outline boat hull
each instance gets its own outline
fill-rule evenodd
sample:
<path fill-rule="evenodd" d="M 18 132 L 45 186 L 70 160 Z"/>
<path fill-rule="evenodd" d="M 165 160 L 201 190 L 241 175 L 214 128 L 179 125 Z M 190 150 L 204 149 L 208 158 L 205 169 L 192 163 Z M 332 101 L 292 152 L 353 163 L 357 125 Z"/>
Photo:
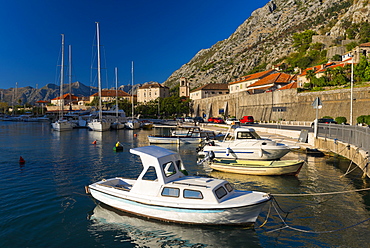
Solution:
<path fill-rule="evenodd" d="M 53 129 L 53 130 L 58 131 L 65 131 L 72 130 L 73 128 L 73 124 L 71 122 L 64 120 L 59 120 L 53 123 L 51 123 L 51 125 Z"/>
<path fill-rule="evenodd" d="M 148 136 L 149 142 L 152 144 L 199 144 L 203 139 L 199 137 L 189 137 L 183 136 L 179 135 L 181 136 Z"/>
<path fill-rule="evenodd" d="M 252 225 L 256 220 L 262 209 L 269 200 L 268 196 L 265 201 L 253 205 L 249 205 L 235 208 L 207 209 L 191 208 L 178 208 L 144 203 L 137 200 L 130 199 L 130 196 L 118 196 L 101 191 L 90 187 L 90 193 L 95 199 L 105 204 L 122 211 L 141 216 L 162 221 L 179 223 L 190 224 L 219 225 Z"/>
<path fill-rule="evenodd" d="M 101 132 L 105 131 L 110 130 L 110 123 L 108 122 L 103 121 L 105 120 L 101 121 L 97 121 L 93 120 L 94 121 L 90 122 L 87 124 L 89 128 L 93 131 L 97 131 Z"/>
<path fill-rule="evenodd" d="M 232 148 L 217 146 L 205 146 L 203 150 L 198 155 L 205 155 L 212 150 L 216 158 L 228 158 L 254 160 L 276 160 L 281 158 L 285 155 L 290 152 L 290 148 L 286 146 L 278 146 L 269 148 L 267 147 L 263 148 L 259 147 L 230 147 Z"/>
<path fill-rule="evenodd" d="M 257 163 L 246 163 L 244 164 L 241 162 L 233 164 L 234 163 L 225 163 L 221 162 L 215 162 L 208 164 L 212 169 L 224 172 L 233 173 L 252 175 L 276 176 L 283 175 L 291 175 L 296 176 L 300 171 L 305 161 L 272 161 L 269 165 L 265 163 L 260 165 Z"/>

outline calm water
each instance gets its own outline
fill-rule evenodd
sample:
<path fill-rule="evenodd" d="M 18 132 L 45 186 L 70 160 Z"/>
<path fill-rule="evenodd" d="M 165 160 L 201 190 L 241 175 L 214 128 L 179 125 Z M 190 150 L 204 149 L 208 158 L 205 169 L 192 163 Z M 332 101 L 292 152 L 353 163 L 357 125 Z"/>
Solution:
<path fill-rule="evenodd" d="M 278 212 L 272 207 L 270 212 L 268 207 L 262 212 L 254 229 L 235 227 L 207 227 L 170 224 L 133 217 L 96 204 L 84 191 L 84 186 L 101 179 L 117 176 L 136 177 L 140 172 L 140 162 L 138 158 L 127 151 L 134 147 L 148 145 L 147 136 L 153 132 L 158 133 L 163 130 L 143 131 L 134 131 L 124 130 L 99 133 L 82 129 L 59 133 L 51 131 L 48 123 L 30 123 L 0 122 L 0 193 L 0 247 L 369 247 L 370 233 L 370 220 L 356 226 L 344 229 L 370 217 L 370 195 L 368 191 L 325 196 L 287 197 L 276 197 L 278 205 L 274 204 Z M 342 178 L 349 165 L 349 160 L 332 157 L 316 158 L 297 153 L 289 153 L 286 158 L 295 158 L 307 159 L 307 163 L 302 170 L 298 177 L 257 177 L 213 172 L 206 166 L 197 166 L 195 148 L 191 145 L 178 147 L 166 146 L 180 153 L 190 174 L 200 173 L 226 179 L 233 183 L 237 189 L 259 190 L 272 193 L 311 193 L 344 191 L 370 187 L 369 179 L 361 179 L 361 172 L 357 170 Z M 112 148 L 118 139 L 124 146 L 124 152 L 115 153 Z M 286 224 L 299 230 L 285 229 L 276 230 L 284 226 L 280 217 L 285 218 Z M 26 160 L 26 164 L 22 166 L 18 163 L 20 155 Z M 264 226 L 260 227 L 267 215 L 269 219 Z M 97 139 L 97 145 L 91 144 Z"/>

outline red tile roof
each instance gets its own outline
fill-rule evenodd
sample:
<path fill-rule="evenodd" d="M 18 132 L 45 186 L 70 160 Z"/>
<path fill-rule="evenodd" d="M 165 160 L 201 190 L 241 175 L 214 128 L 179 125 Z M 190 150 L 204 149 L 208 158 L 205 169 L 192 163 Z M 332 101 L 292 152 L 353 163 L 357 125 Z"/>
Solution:
<path fill-rule="evenodd" d="M 204 85 L 196 89 L 191 91 L 192 92 L 194 92 L 202 90 L 228 90 L 228 84 L 214 83 L 211 83 Z"/>
<path fill-rule="evenodd" d="M 162 88 L 167 87 L 162 85 L 162 84 L 156 82 L 154 83 L 149 83 L 142 85 L 144 86 L 139 87 L 139 89 L 143 89 L 154 88 Z"/>
<path fill-rule="evenodd" d="M 294 76 L 288 75 L 290 74 L 280 73 L 275 73 L 270 75 L 269 75 L 248 86 L 248 88 L 259 86 L 267 85 L 272 84 L 287 84 L 291 82 Z"/>
<path fill-rule="evenodd" d="M 78 100 L 78 97 L 75 96 L 69 93 L 67 93 L 63 95 L 62 98 L 63 99 L 69 99 L 71 98 L 73 100 Z M 58 100 L 62 97 L 59 96 L 53 99 L 51 100 Z"/>
<path fill-rule="evenodd" d="M 270 74 L 275 71 L 274 69 L 270 69 L 270 70 L 265 71 L 252 74 L 245 76 L 243 76 L 241 80 L 235 81 L 228 84 L 230 85 L 246 81 L 248 81 L 256 79 L 260 79 Z"/>
<path fill-rule="evenodd" d="M 370 47 L 370 42 L 366 43 L 360 44 L 360 47 Z"/>
<path fill-rule="evenodd" d="M 289 84 L 277 89 L 278 90 L 280 90 L 293 89 L 298 87 L 298 83 L 297 82 L 293 82 Z"/>
<path fill-rule="evenodd" d="M 101 96 L 104 97 L 116 97 L 116 90 L 102 90 L 101 92 Z M 131 95 L 121 90 L 117 90 L 117 96 L 120 97 L 130 97 Z M 98 92 L 92 95 L 93 96 L 98 96 L 99 94 Z"/>

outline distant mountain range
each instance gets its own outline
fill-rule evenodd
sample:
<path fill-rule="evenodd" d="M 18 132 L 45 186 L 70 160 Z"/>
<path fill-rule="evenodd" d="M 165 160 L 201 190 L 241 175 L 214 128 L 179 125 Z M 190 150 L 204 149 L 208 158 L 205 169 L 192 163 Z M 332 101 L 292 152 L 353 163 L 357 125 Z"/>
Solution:
<path fill-rule="evenodd" d="M 59 96 L 60 96 L 60 87 L 55 84 L 48 84 L 43 87 L 39 89 L 34 88 L 29 86 L 27 87 L 16 88 L 4 89 L 0 89 L 0 101 L 6 102 L 10 105 L 14 103 L 15 104 L 24 104 L 28 103 L 32 105 L 36 102 L 41 100 L 45 101 L 49 101 Z M 97 87 L 87 86 L 79 82 L 75 82 L 71 84 L 64 84 L 63 91 L 65 94 L 70 92 L 74 95 L 78 97 L 87 97 L 97 92 L 98 91 Z M 132 86 L 128 85 L 120 86 L 119 89 L 131 94 Z M 137 88 L 142 85 L 134 85 L 134 95 Z"/>

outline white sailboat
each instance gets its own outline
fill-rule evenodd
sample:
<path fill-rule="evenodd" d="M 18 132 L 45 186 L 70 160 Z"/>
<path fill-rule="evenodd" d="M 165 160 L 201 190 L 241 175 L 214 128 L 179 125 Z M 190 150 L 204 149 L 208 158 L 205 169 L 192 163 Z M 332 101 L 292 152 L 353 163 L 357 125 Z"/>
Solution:
<path fill-rule="evenodd" d="M 64 71 L 64 34 L 62 34 L 62 48 L 61 65 L 61 69 L 60 76 L 61 80 L 60 85 L 60 96 L 59 103 L 60 107 L 59 114 L 59 119 L 51 124 L 52 125 L 52 129 L 56 131 L 63 131 L 72 130 L 73 128 L 73 123 L 69 122 L 66 118 L 63 117 L 64 107 L 63 91 Z"/>
<path fill-rule="evenodd" d="M 115 108 L 116 112 L 116 120 L 112 123 L 111 124 L 111 128 L 116 130 L 123 129 L 125 128 L 125 124 L 119 121 L 119 117 L 118 96 L 118 71 L 116 66 L 115 70 L 116 92 L 116 104 Z"/>
<path fill-rule="evenodd" d="M 110 123 L 106 121 L 106 120 L 102 118 L 102 109 L 101 90 L 101 76 L 100 57 L 100 43 L 99 28 L 99 24 L 100 23 L 96 22 L 97 36 L 97 54 L 98 74 L 98 83 L 99 111 L 98 119 L 93 119 L 87 124 L 90 129 L 94 131 L 100 131 L 100 132 L 109 130 L 110 128 Z"/>
<path fill-rule="evenodd" d="M 128 129 L 139 129 L 141 126 L 139 121 L 134 118 L 134 108 L 133 91 L 134 73 L 134 65 L 132 60 L 132 86 L 131 93 L 132 111 L 132 115 L 131 119 L 130 119 L 125 123 L 125 127 Z"/>

